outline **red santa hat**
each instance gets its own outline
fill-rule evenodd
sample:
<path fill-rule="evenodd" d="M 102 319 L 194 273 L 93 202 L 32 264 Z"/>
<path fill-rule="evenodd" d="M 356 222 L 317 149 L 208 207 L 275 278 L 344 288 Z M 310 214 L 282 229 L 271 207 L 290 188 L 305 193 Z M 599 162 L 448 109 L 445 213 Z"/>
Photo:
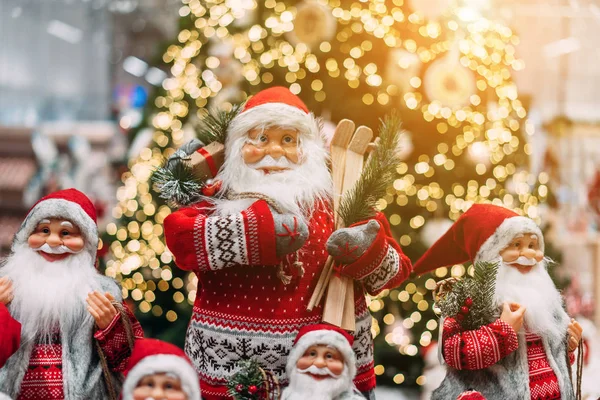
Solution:
<path fill-rule="evenodd" d="M 21 226 L 15 235 L 12 246 L 13 252 L 17 246 L 27 243 L 28 238 L 42 220 L 53 218 L 59 218 L 67 220 L 76 225 L 80 230 L 85 242 L 85 249 L 90 252 L 95 259 L 99 239 L 98 234 L 96 211 L 94 206 L 90 199 L 83 193 L 75 189 L 66 189 L 51 193 L 38 201 L 29 211 Z"/>
<path fill-rule="evenodd" d="M 297 130 L 303 137 L 318 140 L 324 143 L 320 131 L 318 122 L 301 99 L 285 87 L 276 86 L 259 92 L 248 100 L 239 114 L 232 121 L 227 131 L 226 150 L 232 141 L 246 136 L 249 131 L 255 128 L 275 126 Z"/>
<path fill-rule="evenodd" d="M 492 261 L 498 259 L 500 252 L 507 247 L 517 234 L 531 233 L 537 235 L 541 251 L 544 251 L 544 242 L 541 230 L 530 218 L 524 217 L 506 208 L 490 204 L 475 204 L 463 214 L 437 242 L 433 244 L 414 266 L 414 272 L 419 275 L 442 267 L 466 262 L 470 260 L 474 262 L 481 261 Z"/>
<path fill-rule="evenodd" d="M 348 369 L 349 376 L 353 378 L 356 374 L 356 357 L 352 347 L 354 338 L 344 330 L 336 326 L 325 324 L 315 324 L 302 327 L 295 338 L 294 345 L 288 357 L 287 366 L 287 375 L 292 376 L 298 360 L 302 357 L 308 348 L 314 345 L 324 345 L 332 347 L 338 350 L 343 355 L 345 367 Z"/>
<path fill-rule="evenodd" d="M 182 349 L 172 344 L 155 339 L 144 338 L 136 340 L 133 350 L 124 373 L 126 378 L 123 384 L 122 395 L 123 400 L 133 400 L 133 391 L 137 387 L 138 383 L 144 376 L 163 373 L 168 374 L 172 374 L 179 378 L 183 392 L 185 392 L 189 400 L 200 400 L 200 393 L 199 378 L 191 362 Z"/>

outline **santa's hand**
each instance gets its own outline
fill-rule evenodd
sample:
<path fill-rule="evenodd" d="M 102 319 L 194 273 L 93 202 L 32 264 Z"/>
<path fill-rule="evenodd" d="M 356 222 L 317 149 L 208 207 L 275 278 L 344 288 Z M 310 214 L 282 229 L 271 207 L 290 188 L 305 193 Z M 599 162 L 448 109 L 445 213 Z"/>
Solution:
<path fill-rule="evenodd" d="M 512 326 L 515 332 L 519 332 L 523 324 L 523 320 L 526 309 L 522 306 L 516 303 L 503 303 L 503 310 L 500 319 L 505 322 Z"/>
<path fill-rule="evenodd" d="M 272 213 L 275 227 L 276 241 L 276 253 L 278 258 L 294 252 L 301 248 L 308 238 L 308 228 L 305 222 L 296 216 L 289 214 L 280 214 L 272 210 Z"/>
<path fill-rule="evenodd" d="M 339 263 L 348 265 L 353 263 L 359 259 L 371 246 L 375 240 L 380 229 L 380 223 L 371 219 L 368 223 L 352 227 L 339 229 L 332 233 L 328 240 L 326 245 L 328 253 Z"/>
<path fill-rule="evenodd" d="M 583 330 L 579 323 L 575 319 L 571 319 L 571 321 L 568 327 L 568 351 L 572 351 L 576 350 L 579 345 L 582 335 Z"/>
<path fill-rule="evenodd" d="M 88 294 L 86 301 L 88 305 L 87 309 L 94 318 L 97 326 L 102 330 L 108 326 L 117 313 L 117 311 L 110 301 L 115 299 L 109 293 L 103 294 L 95 291 Z"/>
<path fill-rule="evenodd" d="M 7 277 L 4 277 L 0 279 L 0 303 L 7 305 L 7 304 L 11 302 L 14 296 L 13 291 L 12 281 Z"/>

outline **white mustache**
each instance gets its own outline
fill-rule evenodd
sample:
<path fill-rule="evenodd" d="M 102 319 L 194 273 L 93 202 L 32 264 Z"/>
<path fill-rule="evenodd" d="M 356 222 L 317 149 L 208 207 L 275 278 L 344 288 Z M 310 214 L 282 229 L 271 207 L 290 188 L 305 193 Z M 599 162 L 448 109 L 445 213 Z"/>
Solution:
<path fill-rule="evenodd" d="M 255 163 L 247 164 L 250 168 L 257 169 L 267 167 L 273 167 L 288 168 L 292 169 L 297 165 L 289 161 L 287 157 L 283 156 L 276 160 L 270 155 L 266 155 L 259 161 Z"/>
<path fill-rule="evenodd" d="M 524 256 L 520 256 L 515 260 L 514 261 L 507 263 L 511 265 L 517 264 L 527 266 L 533 266 L 537 264 L 537 260 L 533 259 L 530 259 Z"/>
<path fill-rule="evenodd" d="M 338 379 L 339 377 L 331 372 L 328 368 L 319 368 L 313 365 L 311 365 L 311 366 L 305 369 L 298 369 L 298 372 L 304 374 L 309 373 L 315 375 L 323 376 L 327 376 L 327 375 L 333 378 Z"/>
<path fill-rule="evenodd" d="M 76 254 L 80 252 L 81 251 L 74 251 L 70 249 L 66 246 L 64 245 L 60 245 L 55 247 L 51 247 L 48 243 L 44 243 L 43 245 L 33 250 L 40 252 L 38 251 L 42 251 L 49 254 L 63 254 L 67 253 Z"/>

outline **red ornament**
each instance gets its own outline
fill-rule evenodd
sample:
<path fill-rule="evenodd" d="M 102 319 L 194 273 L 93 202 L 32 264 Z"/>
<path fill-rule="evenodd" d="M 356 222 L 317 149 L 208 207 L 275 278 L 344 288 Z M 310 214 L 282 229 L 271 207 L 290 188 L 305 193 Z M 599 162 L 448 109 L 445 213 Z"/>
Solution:
<path fill-rule="evenodd" d="M 257 386 L 253 385 L 252 385 L 248 387 L 248 392 L 251 394 L 255 394 L 258 390 Z"/>
<path fill-rule="evenodd" d="M 208 197 L 214 196 L 215 193 L 219 191 L 222 185 L 222 181 L 213 181 L 215 182 L 210 181 L 212 182 L 207 182 L 205 186 L 202 189 L 202 194 Z"/>
<path fill-rule="evenodd" d="M 473 300 L 469 297 L 467 298 L 466 299 L 464 303 L 466 307 L 471 307 L 473 303 Z"/>
<path fill-rule="evenodd" d="M 465 316 L 462 314 L 457 314 L 456 317 L 457 320 L 462 321 L 464 320 Z"/>
<path fill-rule="evenodd" d="M 465 306 L 462 306 L 460 309 L 461 314 L 464 314 L 465 315 L 469 313 L 469 308 Z"/>
<path fill-rule="evenodd" d="M 244 388 L 242 384 L 237 384 L 235 388 L 236 392 L 240 393 L 242 392 Z"/>

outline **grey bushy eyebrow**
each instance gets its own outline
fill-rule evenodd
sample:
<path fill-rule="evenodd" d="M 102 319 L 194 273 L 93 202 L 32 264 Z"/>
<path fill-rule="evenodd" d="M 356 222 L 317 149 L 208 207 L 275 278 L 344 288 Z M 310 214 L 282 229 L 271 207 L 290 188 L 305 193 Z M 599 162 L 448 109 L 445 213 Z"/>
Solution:
<path fill-rule="evenodd" d="M 48 219 L 42 219 L 39 223 L 39 225 L 44 224 L 49 224 L 52 222 Z"/>
<path fill-rule="evenodd" d="M 73 224 L 69 221 L 63 221 L 59 224 L 62 226 L 70 228 L 73 228 Z"/>

